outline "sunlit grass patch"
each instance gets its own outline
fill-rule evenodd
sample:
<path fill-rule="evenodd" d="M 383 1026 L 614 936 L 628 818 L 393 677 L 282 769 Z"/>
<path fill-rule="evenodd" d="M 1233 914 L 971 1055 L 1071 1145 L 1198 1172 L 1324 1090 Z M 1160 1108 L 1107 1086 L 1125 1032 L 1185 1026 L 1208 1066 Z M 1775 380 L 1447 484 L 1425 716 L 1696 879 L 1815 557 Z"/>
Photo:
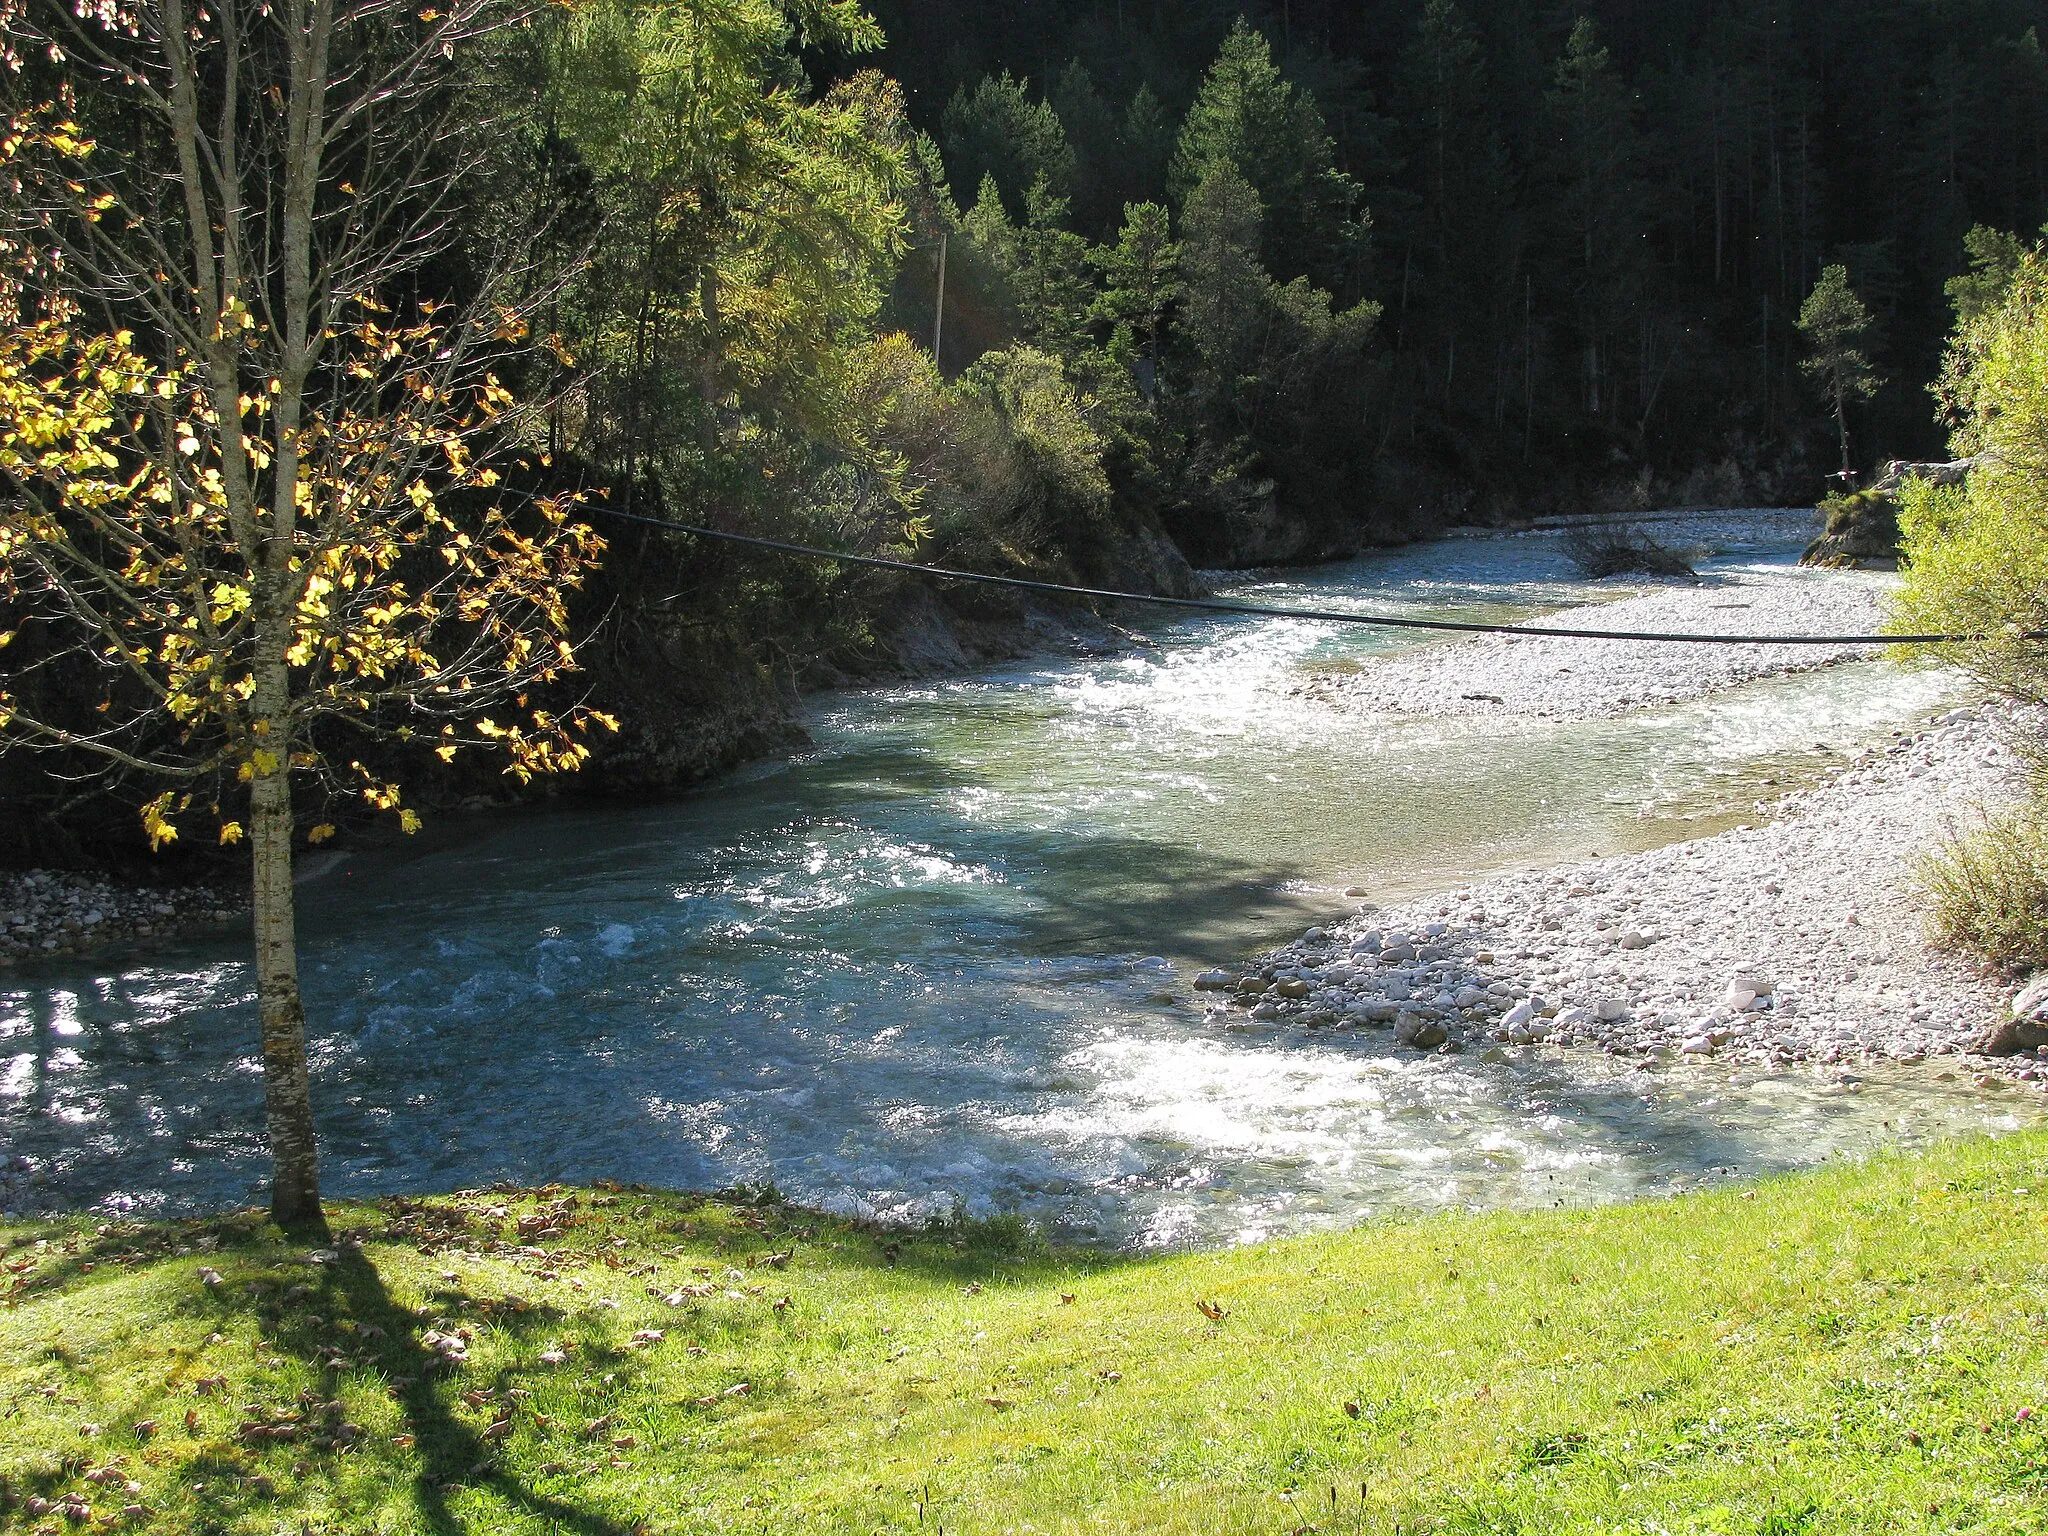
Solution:
<path fill-rule="evenodd" d="M 148 1227 L 68 1222 L 5 1228 L 8 1306 L 0 1315 L 0 1529 L 70 1531 L 78 1523 L 191 1532 L 1276 1531 L 2036 1531 L 2047 1499 L 2048 1135 L 1901 1154 L 1737 1191 L 1593 1211 L 1404 1220 L 1227 1252 L 1133 1259 L 1048 1250 L 1014 1222 L 892 1233 L 782 1205 L 767 1192 L 717 1200 L 629 1189 L 492 1191 L 339 1210 L 334 1249 L 296 1249 L 253 1218 Z"/>

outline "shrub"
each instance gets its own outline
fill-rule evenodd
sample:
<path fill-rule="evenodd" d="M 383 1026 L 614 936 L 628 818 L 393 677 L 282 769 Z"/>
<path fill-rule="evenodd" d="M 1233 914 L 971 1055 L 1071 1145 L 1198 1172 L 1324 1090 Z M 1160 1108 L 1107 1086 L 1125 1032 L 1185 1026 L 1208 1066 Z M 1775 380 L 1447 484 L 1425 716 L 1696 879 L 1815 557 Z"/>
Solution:
<path fill-rule="evenodd" d="M 1689 577 L 1697 574 L 1682 554 L 1663 545 L 1639 529 L 1624 524 L 1590 523 L 1572 526 L 1564 532 L 1561 542 L 1564 553 L 1586 576 L 1598 578 L 1631 573 Z"/>
<path fill-rule="evenodd" d="M 1905 632 L 1969 632 L 1991 637 L 1977 645 L 1927 649 L 1940 660 L 1954 660 L 1997 689 L 2024 699 L 2048 703 L 2048 645 L 2018 638 L 2021 631 L 2048 629 L 2048 258 L 2029 252 L 2001 302 L 1960 327 L 1944 367 L 1940 393 L 1954 430 L 1952 448 L 1975 462 L 1960 487 L 1908 481 L 1901 491 L 1902 559 L 1905 575 L 1895 603 L 1894 625 Z"/>
<path fill-rule="evenodd" d="M 1952 836 L 1920 860 L 1917 882 L 1929 901 L 1929 933 L 1941 946 L 1973 950 L 1998 966 L 2017 971 L 2048 968 L 2048 822 L 2037 797 L 2035 803 L 2014 811 L 1986 816 L 1977 829 Z"/>

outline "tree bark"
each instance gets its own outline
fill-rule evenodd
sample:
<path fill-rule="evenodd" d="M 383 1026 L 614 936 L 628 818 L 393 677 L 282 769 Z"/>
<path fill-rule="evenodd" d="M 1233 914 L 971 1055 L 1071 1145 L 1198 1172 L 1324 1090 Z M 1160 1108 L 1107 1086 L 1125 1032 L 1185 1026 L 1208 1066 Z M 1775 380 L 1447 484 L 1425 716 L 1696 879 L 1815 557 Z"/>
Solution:
<path fill-rule="evenodd" d="M 1833 390 L 1836 416 L 1840 441 L 1841 457 L 1841 473 L 1845 478 L 1852 473 L 1849 437 L 1846 421 L 1846 409 L 1845 392 L 1838 379 Z"/>
<path fill-rule="evenodd" d="M 282 1228 L 325 1234 L 325 1219 L 320 1202 L 316 1141 L 312 1117 L 304 1015 L 297 974 L 292 859 L 293 818 L 288 763 L 281 749 L 273 771 L 258 774 L 251 783 L 252 904 L 260 1029 L 265 1078 L 267 1127 L 274 1167 L 271 1196 L 272 1219 Z"/>

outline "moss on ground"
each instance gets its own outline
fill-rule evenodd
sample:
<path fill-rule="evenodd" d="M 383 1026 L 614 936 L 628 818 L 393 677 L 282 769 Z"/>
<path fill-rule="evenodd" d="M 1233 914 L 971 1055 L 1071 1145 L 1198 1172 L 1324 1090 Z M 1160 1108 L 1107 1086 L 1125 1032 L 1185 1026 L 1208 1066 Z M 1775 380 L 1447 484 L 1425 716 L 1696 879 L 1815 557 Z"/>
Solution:
<path fill-rule="evenodd" d="M 252 1217 L 168 1225 L 10 1224 L 0 1260 L 0 1530 L 63 1532 L 85 1523 L 176 1532 L 1067 1532 L 2041 1532 L 2048 1516 L 2048 1133 L 1899 1154 L 1737 1190 L 1603 1209 L 1393 1221 L 1225 1252 L 1125 1260 L 1037 1248 L 1014 1222 L 892 1234 L 777 1204 L 622 1189 L 491 1191 L 339 1209 L 336 1247 L 311 1254 Z"/>

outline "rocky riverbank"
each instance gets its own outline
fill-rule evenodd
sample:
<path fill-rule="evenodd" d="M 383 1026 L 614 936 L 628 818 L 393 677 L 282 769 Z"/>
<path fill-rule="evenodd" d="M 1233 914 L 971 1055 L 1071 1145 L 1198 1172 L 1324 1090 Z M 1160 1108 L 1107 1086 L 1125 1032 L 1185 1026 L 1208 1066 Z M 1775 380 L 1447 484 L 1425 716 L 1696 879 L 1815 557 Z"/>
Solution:
<path fill-rule="evenodd" d="M 1875 1057 L 1910 1063 L 1958 1057 L 1949 1070 L 2007 1074 L 2048 1087 L 2048 1065 L 2029 1053 L 1995 1063 L 1969 1054 L 1985 1029 L 2006 1015 L 2011 984 L 1926 947 L 1909 877 L 1918 851 L 2019 790 L 2019 763 L 2008 742 L 2015 718 L 2005 707 L 1987 704 L 1955 709 L 1835 770 L 1829 783 L 1785 797 L 1768 811 L 1769 823 L 1645 852 L 1497 878 L 1317 928 L 1250 967 L 1206 972 L 1196 986 L 1217 994 L 1218 1023 L 1390 1029 L 1396 1042 L 1426 1051 L 1597 1052 L 1647 1059 L 1726 1058 L 1752 1064 L 1844 1064 Z"/>
<path fill-rule="evenodd" d="M 1648 659 L 1642 642 L 1486 636 L 1422 648 L 1366 663 L 1353 673 L 1310 678 L 1296 692 L 1334 707 L 1363 714 L 1394 713 L 1446 716 L 1526 715 L 1559 720 L 1594 719 L 1696 698 L 1760 678 L 1869 658 L 1874 648 L 1854 645 L 1665 644 Z M 1574 608 L 1532 622 L 1528 627 L 1720 634 L 1871 634 L 1882 624 L 1881 578 L 1795 570 L 1732 571 L 1703 578 L 1664 581 L 1643 592 L 1643 577 L 1617 577 L 1590 586 L 1633 594 Z"/>
<path fill-rule="evenodd" d="M 233 920 L 246 910 L 246 897 L 210 885 L 138 886 L 108 876 L 42 870 L 0 877 L 0 967 L 11 967 L 25 959 L 78 952 L 108 944 L 160 939 Z"/>

